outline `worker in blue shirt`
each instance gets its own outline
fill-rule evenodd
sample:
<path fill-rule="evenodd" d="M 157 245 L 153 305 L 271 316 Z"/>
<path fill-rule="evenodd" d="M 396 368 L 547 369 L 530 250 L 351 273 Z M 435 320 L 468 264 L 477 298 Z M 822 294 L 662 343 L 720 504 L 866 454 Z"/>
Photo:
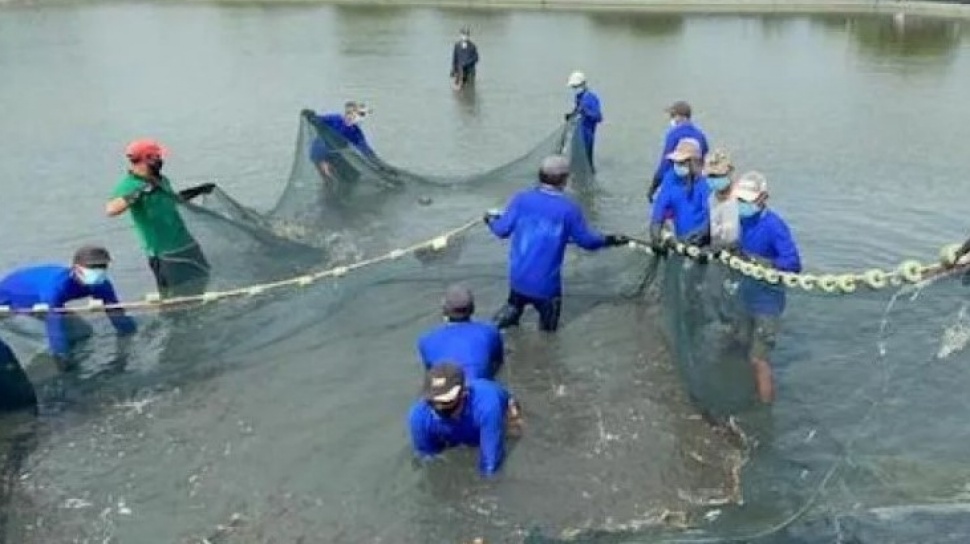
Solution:
<path fill-rule="evenodd" d="M 484 477 L 490 477 L 498 472 L 504 462 L 506 434 L 517 434 L 521 429 L 521 411 L 509 392 L 496 382 L 489 380 L 466 379 L 461 367 L 452 363 L 445 363 L 433 367 L 426 372 L 422 398 L 415 403 L 409 413 L 409 426 L 413 451 L 422 460 L 432 459 L 447 449 L 461 445 L 479 448 L 479 472 Z"/>
<path fill-rule="evenodd" d="M 564 117 L 568 121 L 578 116 L 578 132 L 582 139 L 591 171 L 595 174 L 594 155 L 594 144 L 597 125 L 603 121 L 603 117 L 599 97 L 588 88 L 586 77 L 581 71 L 574 71 L 567 80 L 567 86 L 574 91 L 574 109 Z"/>
<path fill-rule="evenodd" d="M 37 400 L 34 388 L 12 350 L 4 341 L 0 338 L 0 411 L 9 412 L 28 410 L 37 411 Z"/>
<path fill-rule="evenodd" d="M 500 329 L 518 324 L 526 305 L 531 305 L 539 312 L 540 330 L 552 332 L 558 328 L 561 305 L 562 287 L 561 271 L 567 244 L 571 242 L 587 250 L 598 250 L 604 247 L 626 245 L 630 239 L 623 235 L 603 235 L 588 227 L 582 210 L 578 204 L 564 193 L 569 174 L 569 160 L 561 154 L 544 158 L 540 166 L 538 187 L 523 190 L 513 197 L 504 212 L 493 210 L 486 213 L 484 220 L 494 235 L 504 239 L 511 236 L 509 255 L 509 269 L 510 291 L 506 305 L 497 313 L 494 319 Z"/>
<path fill-rule="evenodd" d="M 744 174 L 740 177 L 735 188 L 740 224 L 740 249 L 741 257 L 769 268 L 784 272 L 800 273 L 802 269 L 799 251 L 788 226 L 780 216 L 767 207 L 768 187 L 766 179 L 762 173 L 752 171 Z M 744 312 L 738 331 L 740 338 L 749 347 L 749 359 L 754 369 L 757 390 L 760 400 L 765 403 L 773 403 L 774 395 L 772 372 L 768 359 L 770 351 L 774 348 L 786 300 L 784 287 L 780 284 L 771 284 L 745 276 L 741 279 L 738 289 L 739 300 Z"/>
<path fill-rule="evenodd" d="M 107 269 L 111 259 L 107 249 L 97 246 L 83 246 L 75 252 L 71 268 L 57 264 L 28 267 L 14 271 L 0 281 L 0 305 L 6 305 L 15 310 L 29 310 L 37 304 L 45 304 L 51 309 L 64 308 L 67 302 L 88 297 L 98 299 L 107 304 L 116 304 L 118 300 L 114 289 L 107 277 Z M 69 358 L 71 343 L 79 338 L 71 338 L 69 320 L 81 320 L 75 315 L 62 311 L 52 311 L 45 314 L 30 314 L 36 318 L 45 320 L 48 341 L 51 353 L 60 362 L 66 362 Z M 119 309 L 109 309 L 105 311 L 118 333 L 127 335 L 135 332 L 137 328 L 135 321 Z M 90 335 L 90 327 L 82 321 L 85 330 L 84 335 Z"/>
<path fill-rule="evenodd" d="M 372 158 L 377 156 L 367 141 L 360 124 L 369 112 L 365 104 L 353 101 L 349 101 L 345 103 L 343 115 L 336 113 L 317 115 L 314 111 L 307 109 L 303 110 L 302 115 L 313 127 L 326 127 L 344 139 L 365 157 Z M 310 159 L 324 178 L 333 178 L 336 174 L 334 161 L 339 159 L 341 147 L 334 142 L 328 143 L 318 135 L 314 136 L 310 151 Z"/>
<path fill-rule="evenodd" d="M 504 347 L 501 333 L 493 323 L 479 322 L 472 319 L 475 309 L 474 297 L 470 289 L 462 285 L 451 285 L 446 291 L 443 304 L 444 323 L 421 336 L 417 344 L 420 357 L 425 369 L 429 369 L 436 365 L 446 362 L 453 362 L 461 366 L 467 379 L 493 379 L 504 361 Z"/>
<path fill-rule="evenodd" d="M 701 160 L 701 148 L 697 140 L 685 137 L 668 156 L 673 165 L 668 175 L 670 179 L 661 185 L 656 199 L 653 203 L 650 218 L 650 231 L 651 241 L 655 251 L 662 253 L 661 233 L 665 219 L 670 219 L 673 224 L 673 236 L 679 241 L 702 246 L 709 242 L 709 204 L 710 188 L 703 174 L 703 166 Z"/>
<path fill-rule="evenodd" d="M 667 173 L 673 166 L 672 162 L 669 157 L 681 140 L 685 138 L 692 138 L 698 142 L 700 146 L 701 159 L 705 158 L 709 150 L 708 141 L 704 132 L 691 121 L 691 106 L 685 101 L 677 101 L 665 110 L 670 120 L 670 127 L 666 132 L 663 149 L 657 166 L 654 173 L 648 195 L 648 199 L 652 202 L 657 195 L 657 191 Z"/>

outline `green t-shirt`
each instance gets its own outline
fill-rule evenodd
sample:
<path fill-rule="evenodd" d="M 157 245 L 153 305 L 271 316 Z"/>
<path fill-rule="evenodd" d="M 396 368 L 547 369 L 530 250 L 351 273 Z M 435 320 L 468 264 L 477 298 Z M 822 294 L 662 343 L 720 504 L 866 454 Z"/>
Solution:
<path fill-rule="evenodd" d="M 143 249 L 150 256 L 157 256 L 186 248 L 195 242 L 189 233 L 177 209 L 178 204 L 170 183 L 163 175 L 159 183 L 160 187 L 144 195 L 128 209 L 131 215 Z M 112 197 L 123 197 L 140 188 L 147 182 L 131 173 L 130 173 L 117 184 Z"/>

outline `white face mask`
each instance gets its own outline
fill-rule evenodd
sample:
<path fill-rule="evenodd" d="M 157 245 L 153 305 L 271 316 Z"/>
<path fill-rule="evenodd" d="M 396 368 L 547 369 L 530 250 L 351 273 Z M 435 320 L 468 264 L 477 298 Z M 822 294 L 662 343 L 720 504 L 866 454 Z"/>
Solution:
<path fill-rule="evenodd" d="M 79 267 L 80 275 L 80 280 L 84 285 L 91 286 L 102 284 L 107 280 L 107 270 L 103 269 Z"/>
<path fill-rule="evenodd" d="M 676 127 L 678 123 L 677 123 L 676 119 L 672 118 L 671 118 L 669 123 L 671 127 Z"/>

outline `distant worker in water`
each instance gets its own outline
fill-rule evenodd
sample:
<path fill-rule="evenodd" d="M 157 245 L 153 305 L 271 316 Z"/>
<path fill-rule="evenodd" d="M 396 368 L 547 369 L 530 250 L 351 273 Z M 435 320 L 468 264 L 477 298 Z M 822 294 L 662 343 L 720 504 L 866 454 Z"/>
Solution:
<path fill-rule="evenodd" d="M 598 124 L 602 122 L 603 118 L 600 101 L 597 95 L 588 88 L 586 77 L 583 72 L 575 71 L 567 79 L 567 86 L 574 91 L 574 109 L 564 117 L 568 121 L 575 117 L 579 116 L 578 133 L 582 139 L 589 164 L 592 172 L 595 173 L 594 152 L 595 135 Z"/>
<path fill-rule="evenodd" d="M 14 412 L 27 410 L 37 413 L 37 400 L 34 388 L 12 349 L 0 338 L 0 412 Z"/>
<path fill-rule="evenodd" d="M 673 163 L 669 157 L 679 142 L 685 138 L 691 138 L 697 141 L 700 146 L 701 159 L 705 158 L 709 150 L 708 141 L 704 132 L 692 122 L 692 110 L 690 104 L 685 101 L 677 101 L 665 110 L 669 117 L 670 126 L 666 133 L 663 147 L 659 161 L 654 173 L 648 193 L 649 202 L 653 201 L 661 184 L 668 172 L 673 167 Z"/>
<path fill-rule="evenodd" d="M 453 81 L 453 87 L 457 90 L 463 88 L 465 85 L 474 84 L 476 73 L 476 67 L 479 60 L 479 54 L 476 46 L 470 39 L 470 29 L 466 26 L 460 30 L 459 39 L 454 45 L 452 59 L 450 76 Z"/>
<path fill-rule="evenodd" d="M 445 322 L 421 336 L 418 342 L 418 352 L 426 370 L 448 361 L 460 365 L 468 379 L 493 379 L 504 361 L 504 348 L 502 336 L 498 329 L 493 323 L 481 322 L 472 319 L 475 309 L 474 297 L 470 289 L 462 285 L 452 285 L 446 290 L 442 309 Z"/>
<path fill-rule="evenodd" d="M 325 179 L 332 179 L 336 176 L 338 165 L 344 161 L 340 156 L 340 151 L 345 148 L 347 143 L 364 156 L 372 159 L 376 158 L 376 154 L 370 146 L 360 125 L 370 111 L 365 104 L 353 101 L 347 101 L 344 106 L 344 114 L 334 113 L 318 115 L 312 110 L 306 109 L 302 110 L 302 115 L 313 127 L 325 127 L 346 141 L 327 141 L 316 133 L 310 148 L 310 159 Z M 342 174 L 349 174 L 349 171 L 343 171 Z"/>
<path fill-rule="evenodd" d="M 102 301 L 106 304 L 116 304 L 118 300 L 114 287 L 107 277 L 107 270 L 111 259 L 107 249 L 97 246 L 83 246 L 75 252 L 71 267 L 55 264 L 26 267 L 14 271 L 0 281 L 0 305 L 5 305 L 17 310 L 28 310 L 39 304 L 47 305 L 50 309 L 63 308 L 69 301 L 91 297 Z M 66 365 L 69 359 L 72 344 L 91 336 L 92 330 L 89 324 L 78 316 L 69 312 L 52 312 L 44 314 L 27 314 L 45 322 L 50 352 L 60 364 Z M 128 335 L 137 331 L 136 322 L 119 309 L 107 309 L 106 313 L 119 334 Z"/>
<path fill-rule="evenodd" d="M 737 199 L 740 222 L 740 249 L 741 257 L 766 267 L 784 272 L 800 273 L 802 269 L 799 251 L 788 226 L 782 218 L 767 207 L 768 185 L 763 174 L 751 171 L 742 175 L 736 185 L 734 192 Z M 745 314 L 739 327 L 740 339 L 749 346 L 749 358 L 754 370 L 757 391 L 761 402 L 770 403 L 774 400 L 773 373 L 767 357 L 775 346 L 786 301 L 784 286 L 771 284 L 745 276 L 741 280 L 738 290 L 739 301 Z"/>
<path fill-rule="evenodd" d="M 106 205 L 106 215 L 114 217 L 129 210 L 160 294 L 166 296 L 203 292 L 209 277 L 209 265 L 198 243 L 189 232 L 178 210 L 179 204 L 190 200 L 200 195 L 211 193 L 215 187 L 211 182 L 175 193 L 167 177 L 161 173 L 167 150 L 154 140 L 143 139 L 131 142 L 127 147 L 125 153 L 129 163 L 127 175 L 115 186 L 113 197 Z"/>
<path fill-rule="evenodd" d="M 447 449 L 459 446 L 479 447 L 479 472 L 484 477 L 493 476 L 499 471 L 505 459 L 505 443 L 507 434 L 516 435 L 521 431 L 521 411 L 517 403 L 503 386 L 490 380 L 466 379 L 460 366 L 450 363 L 444 363 L 433 367 L 426 373 L 423 390 L 423 398 L 417 401 L 410 411 L 408 420 L 413 451 L 422 460 L 432 459 Z"/>
<path fill-rule="evenodd" d="M 630 239 L 623 235 L 603 235 L 588 227 L 582 210 L 579 205 L 564 193 L 569 174 L 569 161 L 563 155 L 554 155 L 544 159 L 539 170 L 539 186 L 521 191 L 513 197 L 504 212 L 494 210 L 486 213 L 485 222 L 493 233 L 503 239 L 511 236 L 509 255 L 509 272 L 510 290 L 507 303 L 494 317 L 499 328 L 518 325 L 526 305 L 531 305 L 539 312 L 540 330 L 551 332 L 557 330 L 561 312 L 562 282 L 561 271 L 567 244 L 574 243 L 587 250 L 598 250 L 604 247 L 626 245 Z"/>

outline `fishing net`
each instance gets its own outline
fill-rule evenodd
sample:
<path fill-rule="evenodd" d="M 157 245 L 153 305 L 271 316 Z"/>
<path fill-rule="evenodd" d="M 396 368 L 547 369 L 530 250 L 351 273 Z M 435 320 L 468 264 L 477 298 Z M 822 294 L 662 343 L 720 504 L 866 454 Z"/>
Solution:
<path fill-rule="evenodd" d="M 660 260 L 639 247 L 567 253 L 563 322 L 557 335 L 539 334 L 533 313 L 506 336 L 508 362 L 499 377 L 525 405 L 526 435 L 510 443 L 509 459 L 498 481 L 478 480 L 474 452 L 458 450 L 426 469 L 413 465 L 403 421 L 422 380 L 414 349 L 415 335 L 440 321 L 440 296 L 447 284 L 462 281 L 475 291 L 480 318 L 487 319 L 506 299 L 506 244 L 486 233 L 480 214 L 532 182 L 540 157 L 565 148 L 576 172 L 571 189 L 587 209 L 595 208 L 597 193 L 571 123 L 558 129 L 521 158 L 487 174 L 450 178 L 415 174 L 360 155 L 324 129 L 301 122 L 293 168 L 278 204 L 263 212 L 242 205 L 218 189 L 182 210 L 209 263 L 208 293 L 165 306 L 151 301 L 130 306 L 142 325 L 136 342 L 117 339 L 104 320 L 96 320 L 79 372 L 65 374 L 28 367 L 43 406 L 41 423 L 18 423 L 5 454 L 3 535 L 11 542 L 440 542 L 654 541 L 886 542 L 903 533 L 906 541 L 941 541 L 939 529 L 960 534 L 969 469 L 953 432 L 970 413 L 956 376 L 965 369 L 970 325 L 958 275 L 942 274 L 918 284 L 910 280 L 875 290 L 862 281 L 825 277 L 793 283 L 783 290 L 788 302 L 772 353 L 777 399 L 770 408 L 756 400 L 746 338 L 736 333 L 748 317 L 736 294 L 759 283 L 750 270 L 715 260 L 703 266 L 676 252 Z M 307 155 L 314 136 L 340 151 L 331 176 L 321 176 Z"/>

